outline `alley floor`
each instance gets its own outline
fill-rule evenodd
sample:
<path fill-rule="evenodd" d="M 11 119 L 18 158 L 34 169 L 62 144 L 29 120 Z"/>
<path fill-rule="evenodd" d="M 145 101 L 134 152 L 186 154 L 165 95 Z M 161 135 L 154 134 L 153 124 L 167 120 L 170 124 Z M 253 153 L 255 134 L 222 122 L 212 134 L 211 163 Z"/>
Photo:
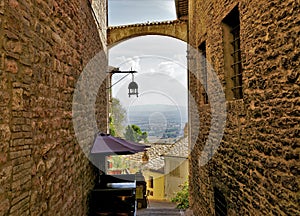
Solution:
<path fill-rule="evenodd" d="M 168 216 L 184 215 L 184 212 L 180 210 L 175 208 L 177 206 L 173 203 L 172 203 L 165 201 L 156 201 L 150 200 L 149 203 L 150 201 L 148 208 L 144 209 L 138 209 L 137 214 L 137 216 L 153 216 L 151 215 L 159 216 L 170 215 Z"/>

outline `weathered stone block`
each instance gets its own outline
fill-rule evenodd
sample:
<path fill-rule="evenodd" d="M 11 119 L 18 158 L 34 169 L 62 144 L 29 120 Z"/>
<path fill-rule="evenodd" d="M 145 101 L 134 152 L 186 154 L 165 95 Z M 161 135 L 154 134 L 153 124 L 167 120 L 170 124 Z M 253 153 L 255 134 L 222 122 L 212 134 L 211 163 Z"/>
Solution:
<path fill-rule="evenodd" d="M 9 186 L 10 181 L 12 174 L 12 166 L 8 166 L 6 167 L 2 167 L 0 173 L 0 185 Z"/>
<path fill-rule="evenodd" d="M 18 73 L 19 68 L 17 62 L 15 60 L 11 60 L 7 59 L 5 61 L 5 71 L 7 72 L 14 73 L 14 74 Z"/>
<path fill-rule="evenodd" d="M 22 45 L 20 41 L 11 40 L 8 40 L 4 41 L 3 47 L 6 52 L 17 54 L 21 54 L 22 52 Z"/>
<path fill-rule="evenodd" d="M 8 93 L 10 92 L 0 91 L 0 106 L 4 107 L 8 106 L 9 102 L 10 104 L 11 95 Z"/>
<path fill-rule="evenodd" d="M 0 213 L 1 215 L 5 215 L 8 214 L 9 208 L 10 208 L 10 204 L 9 199 L 0 197 Z"/>
<path fill-rule="evenodd" d="M 5 141 L 8 142 L 11 138 L 11 133 L 10 129 L 8 125 L 0 125 L 0 139 L 5 142 Z"/>

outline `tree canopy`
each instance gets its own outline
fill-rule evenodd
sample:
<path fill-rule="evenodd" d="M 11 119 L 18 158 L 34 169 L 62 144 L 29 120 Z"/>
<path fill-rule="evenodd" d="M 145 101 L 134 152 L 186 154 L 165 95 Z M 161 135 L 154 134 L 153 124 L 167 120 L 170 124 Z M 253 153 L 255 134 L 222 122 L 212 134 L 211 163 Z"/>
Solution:
<path fill-rule="evenodd" d="M 134 141 L 135 142 L 139 142 L 143 140 L 145 142 L 147 142 L 147 138 L 148 136 L 147 132 L 142 132 L 139 126 L 135 125 L 128 125 L 125 130 L 124 136 L 126 140 Z"/>
<path fill-rule="evenodd" d="M 124 122 L 125 124 L 126 112 L 126 111 L 117 98 L 112 98 L 111 107 L 111 115 L 109 119 L 110 123 L 110 134 L 114 136 L 121 136 L 123 133 L 125 127 Z"/>

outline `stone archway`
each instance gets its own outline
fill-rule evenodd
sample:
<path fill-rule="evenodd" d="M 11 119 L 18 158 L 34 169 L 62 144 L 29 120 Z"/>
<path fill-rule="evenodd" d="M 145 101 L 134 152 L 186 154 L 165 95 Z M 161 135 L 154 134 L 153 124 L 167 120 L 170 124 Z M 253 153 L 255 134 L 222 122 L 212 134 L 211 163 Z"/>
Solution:
<path fill-rule="evenodd" d="M 187 42 L 187 22 L 178 20 L 173 20 L 175 21 L 156 22 L 139 24 L 127 25 L 121 26 L 109 27 L 107 31 L 107 45 L 110 46 L 114 45 L 124 40 L 139 36 L 148 35 L 161 35 L 168 36 L 179 39 L 183 41 Z"/>

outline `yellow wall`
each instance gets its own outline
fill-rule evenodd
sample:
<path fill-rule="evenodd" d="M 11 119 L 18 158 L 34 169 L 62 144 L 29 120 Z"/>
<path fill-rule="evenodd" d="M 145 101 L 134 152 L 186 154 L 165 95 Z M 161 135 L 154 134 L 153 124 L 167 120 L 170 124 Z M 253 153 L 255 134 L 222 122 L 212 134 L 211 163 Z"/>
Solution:
<path fill-rule="evenodd" d="M 166 157 L 165 160 L 165 198 L 169 200 L 174 197 L 177 192 L 181 190 L 180 184 L 181 185 L 188 180 L 189 171 L 188 166 L 188 161 L 187 159 L 177 158 Z M 175 173 L 171 171 L 175 171 L 176 170 L 174 169 L 177 169 Z"/>
<path fill-rule="evenodd" d="M 149 194 L 148 195 L 148 199 L 159 200 L 170 200 L 175 194 L 177 192 L 182 189 L 179 186 L 185 182 L 188 178 L 188 160 L 184 158 L 179 158 L 167 157 L 167 159 L 165 159 L 165 169 L 166 173 L 165 174 L 148 170 L 144 170 L 143 173 L 144 177 L 147 184 L 147 190 L 148 190 L 153 193 L 153 195 Z M 177 168 L 180 175 L 179 176 L 175 176 L 170 173 L 176 168 Z M 150 188 L 150 179 L 151 175 L 153 178 L 153 188 Z"/>
<path fill-rule="evenodd" d="M 164 187 L 165 183 L 165 178 L 164 174 L 154 172 L 147 170 L 148 171 L 144 171 L 143 174 L 147 183 L 147 190 L 148 190 L 153 193 L 153 195 L 149 194 L 148 197 L 148 199 L 159 200 L 165 200 L 165 191 Z M 150 180 L 149 182 L 151 175 L 153 178 L 153 188 L 150 188 Z"/>

